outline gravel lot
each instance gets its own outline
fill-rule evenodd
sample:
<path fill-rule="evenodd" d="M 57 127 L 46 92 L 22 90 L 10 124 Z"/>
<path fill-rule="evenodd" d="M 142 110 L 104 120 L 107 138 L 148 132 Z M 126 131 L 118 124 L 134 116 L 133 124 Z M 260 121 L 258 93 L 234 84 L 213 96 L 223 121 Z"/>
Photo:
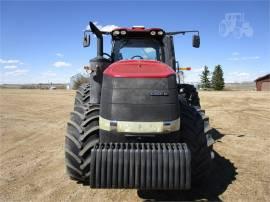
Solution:
<path fill-rule="evenodd" d="M 0 115 L 1 119 L 0 130 L 0 201 L 7 201 L 115 201 L 141 201 L 136 190 L 94 190 L 70 180 L 65 174 L 64 159 L 64 138 L 69 112 L 73 109 L 74 91 L 58 90 L 54 91 L 40 90 L 10 90 L 0 89 Z M 200 92 L 202 106 L 210 118 L 211 125 L 214 129 L 213 133 L 218 140 L 214 147 L 216 152 L 213 168 L 213 173 L 204 185 L 185 193 L 180 192 L 164 193 L 144 193 L 144 197 L 154 198 L 159 201 L 168 200 L 189 200 L 202 199 L 232 201 L 269 201 L 270 195 L 270 92 L 227 91 L 225 92 Z"/>

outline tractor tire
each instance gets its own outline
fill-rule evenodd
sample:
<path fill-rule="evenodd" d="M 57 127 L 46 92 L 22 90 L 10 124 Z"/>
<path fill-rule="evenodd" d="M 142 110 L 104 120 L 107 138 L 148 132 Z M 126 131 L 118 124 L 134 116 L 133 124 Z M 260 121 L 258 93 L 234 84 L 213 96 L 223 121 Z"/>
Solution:
<path fill-rule="evenodd" d="M 180 92 L 180 96 L 184 97 L 189 105 L 197 107 L 200 107 L 200 100 L 197 90 L 193 85 L 187 84 L 179 84 L 178 87 Z"/>
<path fill-rule="evenodd" d="M 99 142 L 99 113 L 100 109 L 99 105 L 93 105 L 85 106 L 80 104 L 76 104 L 73 112 L 71 112 L 70 120 L 67 125 L 67 134 L 65 140 L 65 159 L 67 172 L 71 179 L 87 184 L 89 182 L 90 170 L 90 162 L 91 150 L 95 144 Z"/>
<path fill-rule="evenodd" d="M 195 108 L 189 105 L 184 101 L 180 98 L 180 117 L 181 121 L 180 134 L 180 138 L 181 142 L 185 142 L 188 146 L 191 152 L 191 174 L 192 184 L 199 184 L 207 177 L 211 170 L 211 165 L 212 161 L 211 156 L 211 152 L 207 145 L 207 143 L 204 131 L 204 121 L 201 116 Z"/>
<path fill-rule="evenodd" d="M 200 103 L 200 99 L 198 93 L 196 89 L 193 85 L 187 84 L 179 84 L 179 90 L 180 92 L 179 97 L 182 101 L 182 103 L 184 103 L 188 105 L 193 106 L 201 116 L 204 122 L 204 132 L 206 137 L 206 139 L 209 132 L 212 128 L 210 126 L 209 117 L 205 115 L 205 110 L 201 109 Z"/>
<path fill-rule="evenodd" d="M 76 92 L 75 100 L 74 105 L 74 106 L 78 105 L 82 105 L 87 106 L 88 102 L 89 104 L 90 96 L 90 84 L 86 83 L 88 84 L 82 84 L 78 89 Z"/>

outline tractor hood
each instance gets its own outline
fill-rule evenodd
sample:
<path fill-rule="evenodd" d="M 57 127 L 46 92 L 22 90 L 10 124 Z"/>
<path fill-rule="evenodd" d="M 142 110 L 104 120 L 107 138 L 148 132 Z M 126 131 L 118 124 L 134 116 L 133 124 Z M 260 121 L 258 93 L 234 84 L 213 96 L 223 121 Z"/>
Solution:
<path fill-rule="evenodd" d="M 126 78 L 166 78 L 175 73 L 172 68 L 171 68 L 167 65 L 161 62 L 152 60 L 121 60 L 110 65 L 104 72 L 104 74 L 111 77 Z"/>
<path fill-rule="evenodd" d="M 103 75 L 103 81 L 101 93 L 100 112 L 100 130 L 109 132 L 114 130 L 112 121 L 116 121 L 115 130 L 119 132 L 132 133 L 164 133 L 177 131 L 179 128 L 179 111 L 178 90 L 176 80 L 176 76 L 173 70 L 167 65 L 157 61 L 141 60 L 121 60 L 123 61 L 116 62 L 107 67 Z M 167 130 L 163 123 L 170 122 Z M 123 128 L 122 127 L 121 123 L 124 123 Z"/>

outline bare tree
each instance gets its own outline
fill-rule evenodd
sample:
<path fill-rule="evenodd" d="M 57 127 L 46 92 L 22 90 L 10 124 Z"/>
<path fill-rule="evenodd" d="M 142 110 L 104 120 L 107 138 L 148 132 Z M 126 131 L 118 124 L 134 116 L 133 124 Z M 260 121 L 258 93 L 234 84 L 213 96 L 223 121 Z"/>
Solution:
<path fill-rule="evenodd" d="M 81 74 L 79 74 L 74 80 L 73 87 L 71 87 L 75 90 L 77 90 L 82 84 L 87 83 L 89 82 L 89 78 L 84 76 Z"/>

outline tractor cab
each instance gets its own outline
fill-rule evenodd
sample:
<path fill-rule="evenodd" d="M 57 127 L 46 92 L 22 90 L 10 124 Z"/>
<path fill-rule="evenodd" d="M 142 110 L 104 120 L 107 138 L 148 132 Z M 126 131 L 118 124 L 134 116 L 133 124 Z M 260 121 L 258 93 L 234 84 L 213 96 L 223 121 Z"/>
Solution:
<path fill-rule="evenodd" d="M 165 32 L 161 29 L 146 29 L 142 26 L 138 27 L 137 26 L 130 29 L 128 28 L 119 28 L 112 31 L 111 34 L 113 42 L 112 53 L 112 57 L 113 61 L 126 60 L 151 60 L 164 61 L 164 52 L 162 40 L 165 34 Z"/>
<path fill-rule="evenodd" d="M 101 31 L 90 21 L 90 26 L 91 30 L 85 30 L 83 41 L 84 47 L 90 46 L 90 36 L 87 32 L 91 32 L 95 34 L 97 38 L 97 56 L 99 59 L 105 55 L 109 57 L 110 63 L 113 63 L 122 60 L 154 60 L 162 62 L 166 64 L 175 70 L 176 70 L 176 64 L 174 48 L 173 39 L 173 35 L 181 34 L 183 35 L 190 32 L 198 33 L 193 36 L 192 46 L 196 48 L 200 47 L 200 39 L 198 31 L 192 31 L 166 32 L 160 28 L 146 28 L 143 26 L 134 26 L 131 28 L 117 28 L 109 32 L 105 32 Z M 112 39 L 112 45 L 111 54 L 105 53 L 103 51 L 103 35 L 110 35 Z M 109 62 L 105 60 L 106 64 Z"/>

